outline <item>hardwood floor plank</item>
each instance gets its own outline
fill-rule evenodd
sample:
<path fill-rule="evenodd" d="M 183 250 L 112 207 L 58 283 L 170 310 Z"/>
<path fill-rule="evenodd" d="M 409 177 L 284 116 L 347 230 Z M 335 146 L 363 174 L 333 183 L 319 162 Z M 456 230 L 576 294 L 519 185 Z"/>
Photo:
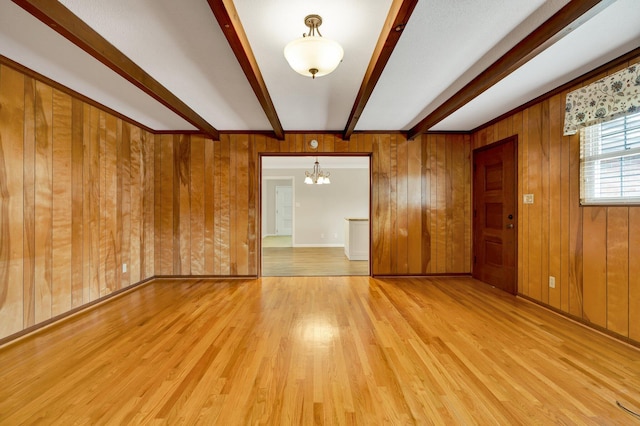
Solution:
<path fill-rule="evenodd" d="M 0 349 L 0 424 L 44 423 L 49 424 L 318 424 L 630 424 L 635 419 L 615 405 L 617 399 L 636 411 L 640 406 L 640 351 L 544 309 L 467 277 L 445 278 L 374 279 L 369 277 L 271 277 L 254 280 L 157 280 Z"/>
<path fill-rule="evenodd" d="M 369 275 L 368 261 L 350 261 L 346 256 L 343 247 L 262 247 L 262 276 L 338 276 Z"/>

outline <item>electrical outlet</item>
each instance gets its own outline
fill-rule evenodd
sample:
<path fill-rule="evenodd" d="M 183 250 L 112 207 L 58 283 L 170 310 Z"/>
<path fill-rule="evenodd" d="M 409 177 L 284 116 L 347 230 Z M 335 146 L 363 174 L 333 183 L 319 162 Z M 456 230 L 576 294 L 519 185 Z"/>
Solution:
<path fill-rule="evenodd" d="M 553 276 L 549 276 L 549 287 L 551 288 L 555 288 L 555 277 Z"/>
<path fill-rule="evenodd" d="M 122 265 L 122 272 L 125 273 L 127 272 L 127 265 L 128 264 L 124 263 Z"/>

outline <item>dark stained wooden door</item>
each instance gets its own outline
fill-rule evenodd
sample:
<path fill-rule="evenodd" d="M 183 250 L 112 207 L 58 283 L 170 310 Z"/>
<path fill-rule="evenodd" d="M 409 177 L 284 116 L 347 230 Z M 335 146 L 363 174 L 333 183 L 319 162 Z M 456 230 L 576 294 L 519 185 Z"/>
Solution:
<path fill-rule="evenodd" d="M 473 250 L 474 254 L 473 277 L 512 294 L 517 293 L 516 273 L 517 251 L 517 206 L 516 202 L 517 186 L 517 135 L 476 150 L 473 154 L 473 204 L 474 208 L 473 231 Z"/>

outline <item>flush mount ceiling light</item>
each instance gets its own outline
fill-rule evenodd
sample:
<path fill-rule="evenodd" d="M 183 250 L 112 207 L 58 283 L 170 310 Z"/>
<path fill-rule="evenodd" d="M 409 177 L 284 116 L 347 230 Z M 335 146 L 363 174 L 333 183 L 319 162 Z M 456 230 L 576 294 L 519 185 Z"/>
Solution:
<path fill-rule="evenodd" d="M 323 171 L 320 167 L 317 157 L 316 156 L 316 160 L 314 164 L 313 172 L 305 171 L 305 176 L 304 184 L 331 184 L 329 177 L 331 173 Z"/>
<path fill-rule="evenodd" d="M 313 14 L 305 17 L 304 21 L 309 30 L 308 34 L 304 34 L 301 38 L 294 40 L 287 44 L 284 50 L 285 57 L 291 67 L 300 74 L 314 78 L 326 75 L 334 71 L 342 60 L 344 52 L 340 44 L 335 41 L 324 38 L 320 33 L 318 28 L 322 23 L 322 18 L 318 15 Z"/>

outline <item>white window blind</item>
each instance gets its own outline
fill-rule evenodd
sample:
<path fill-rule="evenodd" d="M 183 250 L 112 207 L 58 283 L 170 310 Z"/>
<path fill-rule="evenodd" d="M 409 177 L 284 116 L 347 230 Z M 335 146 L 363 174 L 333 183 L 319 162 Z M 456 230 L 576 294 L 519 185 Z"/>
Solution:
<path fill-rule="evenodd" d="M 640 113 L 634 113 L 607 122 L 580 129 L 581 152 L 581 204 L 640 204 Z"/>

